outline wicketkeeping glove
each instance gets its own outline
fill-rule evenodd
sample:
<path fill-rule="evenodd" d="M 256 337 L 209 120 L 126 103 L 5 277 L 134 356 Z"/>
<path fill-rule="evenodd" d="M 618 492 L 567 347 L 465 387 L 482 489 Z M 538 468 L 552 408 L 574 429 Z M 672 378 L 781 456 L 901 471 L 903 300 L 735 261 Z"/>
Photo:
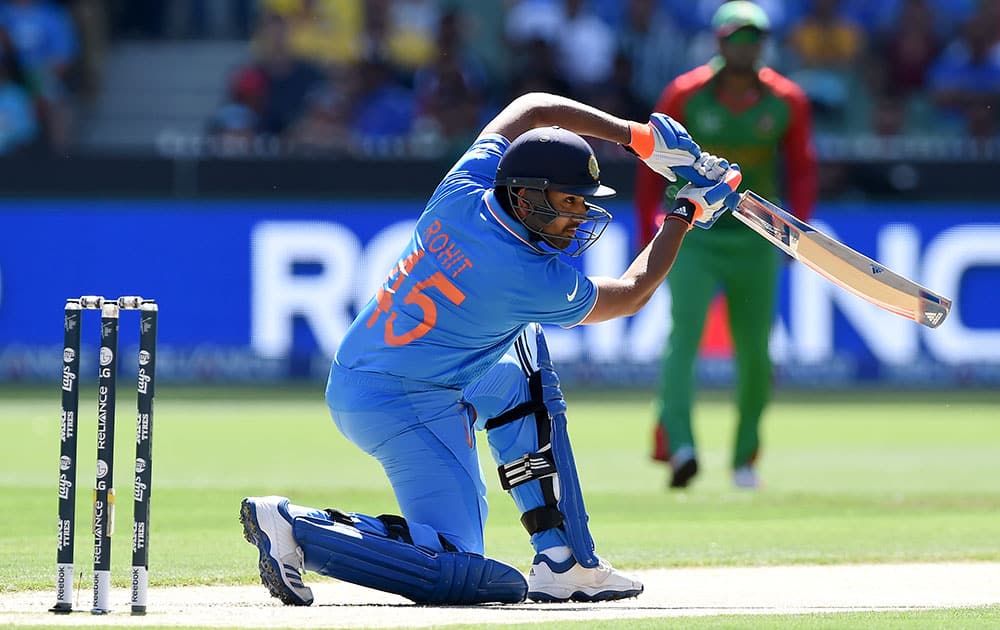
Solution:
<path fill-rule="evenodd" d="M 726 210 L 733 209 L 739 201 L 739 195 L 736 191 L 743 178 L 738 164 L 732 164 L 716 182 L 708 186 L 696 186 L 692 183 L 685 185 L 678 193 L 671 211 L 667 213 L 667 217 L 686 221 L 690 226 L 695 225 L 708 230 Z"/>
<path fill-rule="evenodd" d="M 630 124 L 632 135 L 630 143 L 625 147 L 643 161 L 650 169 L 671 181 L 677 181 L 673 169 L 677 167 L 690 168 L 701 154 L 700 148 L 693 140 L 683 125 L 663 113 L 653 113 L 648 123 L 644 124 L 634 122 Z"/>

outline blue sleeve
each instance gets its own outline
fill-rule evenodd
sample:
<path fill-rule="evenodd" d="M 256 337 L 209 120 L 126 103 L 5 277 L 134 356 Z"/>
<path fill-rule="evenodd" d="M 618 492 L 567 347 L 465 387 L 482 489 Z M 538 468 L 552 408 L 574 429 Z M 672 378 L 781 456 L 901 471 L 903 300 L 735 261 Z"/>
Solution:
<path fill-rule="evenodd" d="M 514 307 L 519 318 L 525 320 L 559 325 L 567 328 L 580 324 L 593 308 L 597 298 L 597 289 L 593 282 L 581 272 L 556 256 L 551 256 L 546 259 L 539 269 L 532 269 L 524 275 L 524 291 L 513 297 Z"/>
<path fill-rule="evenodd" d="M 460 190 L 468 194 L 474 194 L 492 187 L 498 165 L 501 157 L 510 144 L 508 140 L 497 134 L 490 134 L 474 143 L 459 159 L 446 175 L 431 197 L 431 203 L 439 198 L 456 192 Z"/>

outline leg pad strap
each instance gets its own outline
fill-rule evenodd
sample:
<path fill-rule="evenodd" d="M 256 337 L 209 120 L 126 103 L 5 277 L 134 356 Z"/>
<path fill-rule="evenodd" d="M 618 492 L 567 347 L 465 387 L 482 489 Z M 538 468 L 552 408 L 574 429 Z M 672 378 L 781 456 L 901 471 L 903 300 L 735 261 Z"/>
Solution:
<path fill-rule="evenodd" d="M 564 521 L 564 516 L 557 508 L 550 506 L 542 506 L 523 513 L 520 520 L 522 524 L 530 535 L 549 529 L 557 528 L 562 526 Z"/>
<path fill-rule="evenodd" d="M 541 450 L 535 453 L 530 453 L 498 467 L 499 478 L 503 489 L 508 491 L 512 488 L 536 479 L 541 479 L 555 475 L 557 472 L 550 444 L 546 444 Z"/>

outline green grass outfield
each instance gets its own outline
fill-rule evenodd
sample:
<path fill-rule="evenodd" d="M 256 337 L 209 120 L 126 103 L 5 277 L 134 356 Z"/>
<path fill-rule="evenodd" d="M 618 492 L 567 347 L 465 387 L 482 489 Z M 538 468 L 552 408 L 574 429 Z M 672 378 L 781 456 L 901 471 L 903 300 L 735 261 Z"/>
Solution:
<path fill-rule="evenodd" d="M 696 410 L 703 474 L 688 492 L 666 492 L 666 469 L 648 459 L 652 409 L 649 392 L 586 392 L 569 390 L 571 434 L 599 553 L 623 568 L 919 561 L 1000 560 L 1000 393 L 779 393 L 765 420 L 761 472 L 767 486 L 754 494 L 730 489 L 728 467 L 734 410 L 725 395 L 705 395 Z M 256 552 L 242 538 L 237 516 L 241 497 L 254 494 L 285 494 L 302 503 L 377 514 L 395 511 L 394 500 L 378 465 L 343 440 L 330 422 L 319 387 L 293 390 L 159 388 L 156 404 L 150 544 L 152 585 L 257 583 Z M 58 390 L 0 388 L 0 591 L 51 588 L 54 574 L 59 414 Z M 123 385 L 119 390 L 116 472 L 119 498 L 113 562 L 116 585 L 124 587 L 128 573 L 135 401 Z M 487 553 L 526 570 L 532 554 L 511 501 L 499 488 L 491 459 L 480 434 L 491 507 L 487 530 Z M 80 400 L 77 571 L 88 567 L 92 550 L 88 526 L 94 474 L 96 397 L 86 382 Z M 1000 612 L 995 608 L 958 612 L 878 613 L 925 619 L 925 625 L 942 627 L 941 618 L 964 615 L 958 623 L 978 626 L 977 613 L 1000 625 Z M 842 615 L 844 624 L 867 626 L 865 614 Z M 713 627 L 710 620 L 685 619 L 685 627 Z M 738 621 L 718 618 L 723 627 L 742 627 Z M 812 627 L 825 627 L 831 617 L 821 615 Z"/>
<path fill-rule="evenodd" d="M 891 628 L 895 630 L 909 630 L 959 628 L 984 630 L 1000 626 L 1000 607 L 949 610 L 945 609 L 911 612 L 861 612 L 837 614 L 716 616 L 661 619 L 636 619 L 608 621 L 589 620 L 583 625 L 579 622 L 546 622 L 542 624 L 505 624 L 471 625 L 459 624 L 435 627 L 451 630 L 541 630 L 577 630 L 583 626 L 588 630 L 621 630 L 624 626 L 631 630 L 658 630 L 664 628 L 682 628 L 686 630 L 707 630 L 730 629 L 760 630 L 766 628 L 808 630 L 842 630 L 846 628 Z M 62 630 L 66 625 L 31 626 L 32 630 Z M 181 630 L 179 626 L 143 626 L 148 630 Z M 291 628 L 272 627 L 271 630 L 296 630 Z M 227 630 L 247 630 L 235 626 Z M 0 628 L 17 627 L 0 625 Z"/>

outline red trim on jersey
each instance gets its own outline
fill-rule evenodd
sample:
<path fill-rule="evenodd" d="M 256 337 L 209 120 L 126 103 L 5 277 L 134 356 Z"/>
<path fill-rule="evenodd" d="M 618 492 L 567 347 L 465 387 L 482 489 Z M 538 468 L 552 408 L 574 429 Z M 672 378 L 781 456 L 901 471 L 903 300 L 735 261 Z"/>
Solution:
<path fill-rule="evenodd" d="M 536 251 L 542 252 L 543 251 L 530 241 L 526 239 L 508 225 L 506 219 L 508 217 L 507 213 L 502 210 L 498 211 L 494 209 L 491 203 L 492 189 L 485 192 L 482 198 L 489 212 L 497 223 L 501 225 L 504 229 L 516 238 Z"/>
<path fill-rule="evenodd" d="M 790 125 L 782 141 L 782 154 L 784 166 L 785 202 L 787 210 L 804 221 L 808 221 L 812 214 L 816 200 L 818 187 L 818 172 L 816 152 L 812 140 L 812 131 L 811 108 L 807 97 L 800 87 L 790 80 L 769 68 L 763 68 L 759 74 L 759 79 L 790 107 Z"/>
<path fill-rule="evenodd" d="M 818 186 L 816 153 L 812 141 L 812 125 L 810 104 L 804 93 L 795 83 L 769 68 L 763 68 L 758 75 L 763 85 L 788 104 L 791 116 L 788 130 L 781 141 L 787 209 L 800 219 L 809 220 L 815 204 Z M 660 212 L 667 181 L 641 163 L 637 169 L 635 188 L 635 205 L 637 210 L 639 246 L 644 247 L 652 238 L 658 226 L 657 216 Z M 707 63 L 681 75 L 665 87 L 653 111 L 665 113 L 683 123 L 684 108 L 691 95 L 705 86 L 716 75 L 716 69 Z"/>

